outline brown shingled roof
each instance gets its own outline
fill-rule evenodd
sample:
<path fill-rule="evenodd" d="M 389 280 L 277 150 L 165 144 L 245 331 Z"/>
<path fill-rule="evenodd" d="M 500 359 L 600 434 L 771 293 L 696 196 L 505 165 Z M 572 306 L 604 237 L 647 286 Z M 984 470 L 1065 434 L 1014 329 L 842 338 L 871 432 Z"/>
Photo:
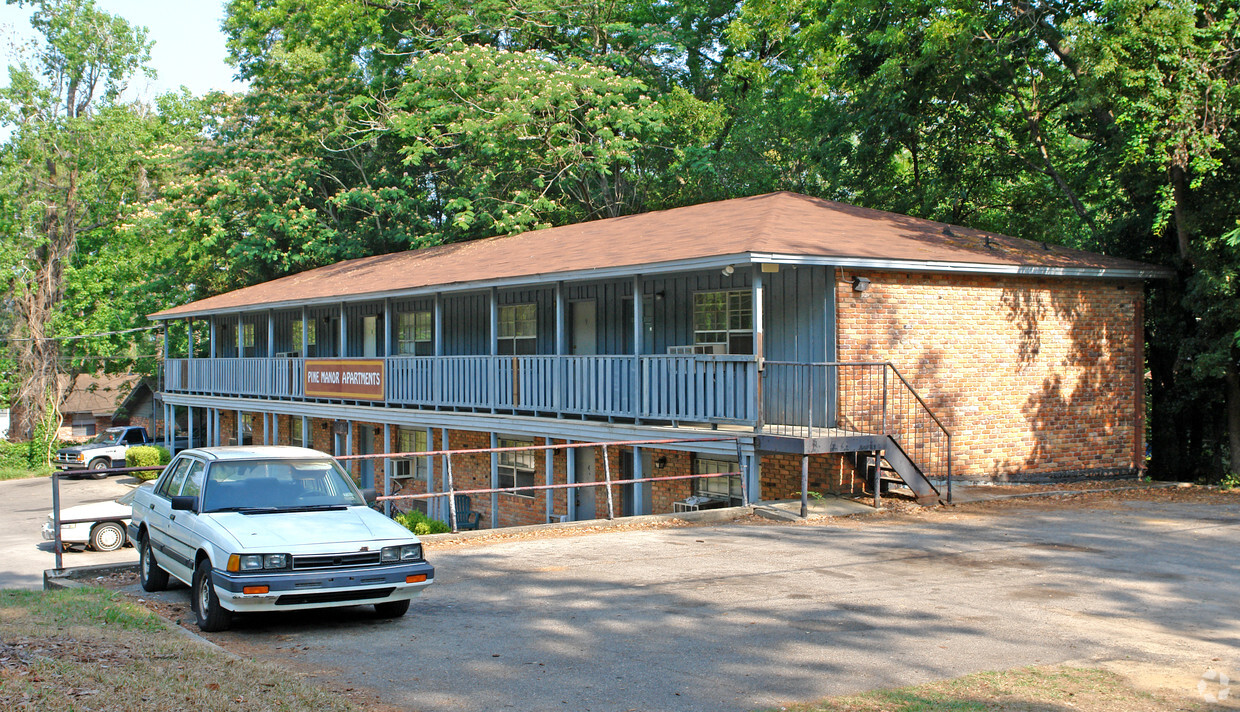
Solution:
<path fill-rule="evenodd" d="M 60 409 L 64 413 L 91 413 L 95 415 L 110 415 L 114 413 L 140 380 L 138 376 L 130 374 L 79 374 L 74 380 Z M 67 380 L 68 376 L 62 376 L 62 383 Z"/>
<path fill-rule="evenodd" d="M 643 265 L 751 253 L 827 258 L 967 264 L 994 266 L 1152 272 L 1149 265 L 1061 247 L 1045 248 L 1041 243 L 785 192 L 778 192 L 466 242 L 346 261 L 218 295 L 150 315 L 157 318 L 321 299 L 353 299 L 367 295 L 467 283 Z"/>

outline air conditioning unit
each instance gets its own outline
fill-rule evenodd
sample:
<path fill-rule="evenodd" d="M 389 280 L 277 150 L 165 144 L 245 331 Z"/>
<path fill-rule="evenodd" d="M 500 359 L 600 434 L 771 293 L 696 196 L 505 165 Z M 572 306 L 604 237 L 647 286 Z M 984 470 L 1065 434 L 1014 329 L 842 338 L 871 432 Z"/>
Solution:
<path fill-rule="evenodd" d="M 667 355 L 691 355 L 695 353 L 695 346 L 691 345 L 685 345 L 681 346 L 669 346 L 667 349 Z"/>
<path fill-rule="evenodd" d="M 280 352 L 276 353 L 276 358 L 299 358 L 300 355 L 298 351 L 291 351 L 289 352 Z"/>
<path fill-rule="evenodd" d="M 693 353 L 697 354 L 720 355 L 727 353 L 726 349 L 727 345 L 723 343 L 713 343 L 709 344 L 697 344 L 694 348 Z"/>

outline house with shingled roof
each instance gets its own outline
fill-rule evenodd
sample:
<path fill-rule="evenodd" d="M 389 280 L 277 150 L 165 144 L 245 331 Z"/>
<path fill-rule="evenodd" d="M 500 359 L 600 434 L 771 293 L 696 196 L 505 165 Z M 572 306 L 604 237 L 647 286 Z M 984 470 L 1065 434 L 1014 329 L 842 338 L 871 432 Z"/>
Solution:
<path fill-rule="evenodd" d="M 618 489 L 617 514 L 643 514 L 797 496 L 801 491 L 871 493 L 891 479 L 923 502 L 943 498 L 951 478 L 1011 480 L 1133 475 L 1144 460 L 1143 286 L 1165 272 L 1150 265 L 782 192 L 340 262 L 158 312 L 149 317 L 187 335 L 188 349 L 166 359 L 162 392 L 166 420 L 182 421 L 209 444 L 268 443 L 305 445 L 338 455 L 420 452 L 577 443 L 618 443 L 610 447 L 454 455 L 450 474 L 441 458 L 408 456 L 348 461 L 359 484 L 392 493 L 425 493 L 459 489 L 511 489 L 475 501 L 485 525 L 495 527 L 600 517 L 611 488 L 570 486 L 609 478 L 632 480 Z"/>

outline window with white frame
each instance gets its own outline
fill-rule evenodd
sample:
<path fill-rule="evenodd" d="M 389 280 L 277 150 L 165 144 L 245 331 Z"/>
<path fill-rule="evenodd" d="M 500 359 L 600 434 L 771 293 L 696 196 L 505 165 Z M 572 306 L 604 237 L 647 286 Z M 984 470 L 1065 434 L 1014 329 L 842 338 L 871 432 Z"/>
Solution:
<path fill-rule="evenodd" d="M 433 354 L 433 316 L 431 311 L 399 312 L 397 318 L 397 353 L 401 355 L 415 355 L 424 356 Z"/>
<path fill-rule="evenodd" d="M 733 354 L 753 354 L 753 323 L 752 292 L 744 290 L 697 292 L 694 296 L 694 333 L 695 345 L 701 349 L 715 347 L 719 352 Z"/>
<path fill-rule="evenodd" d="M 535 485 L 535 460 L 537 451 L 533 450 L 498 452 L 498 487 L 502 488 L 521 487 L 528 487 Z M 533 440 L 511 439 L 501 439 L 499 441 L 499 447 L 525 447 L 534 445 Z M 522 491 L 510 494 L 517 496 L 531 498 L 535 496 L 533 491 Z"/>
<path fill-rule="evenodd" d="M 427 457 L 413 457 L 393 460 L 393 479 L 414 479 L 422 481 L 427 481 L 429 477 L 429 462 Z M 429 451 L 428 440 L 428 432 L 424 429 L 399 428 L 397 434 L 397 452 L 424 452 Z"/>
<path fill-rule="evenodd" d="M 256 324 L 247 320 L 242 323 L 242 346 L 245 348 L 251 348 L 255 347 L 256 339 Z"/>
<path fill-rule="evenodd" d="M 508 305 L 499 307 L 498 353 L 505 355 L 531 355 L 536 353 L 537 327 L 537 315 L 536 304 L 529 304 Z"/>
<path fill-rule="evenodd" d="M 743 500 L 740 476 L 735 474 L 730 476 L 694 479 L 694 494 L 728 502 L 733 506 L 740 506 Z M 739 472 L 739 466 L 737 461 L 694 457 L 692 473 L 698 475 Z"/>

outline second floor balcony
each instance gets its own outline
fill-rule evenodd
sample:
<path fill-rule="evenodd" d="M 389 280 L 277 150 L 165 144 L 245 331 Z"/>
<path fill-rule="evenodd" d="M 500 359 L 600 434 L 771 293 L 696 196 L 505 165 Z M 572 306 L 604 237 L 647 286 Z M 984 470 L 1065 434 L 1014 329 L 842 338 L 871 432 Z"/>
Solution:
<path fill-rule="evenodd" d="M 365 359 L 248 358 L 170 359 L 166 362 L 165 391 L 172 393 L 299 400 L 304 399 L 353 400 L 416 408 L 514 412 L 548 416 L 582 416 L 676 422 L 724 423 L 755 426 L 759 418 L 757 359 L 749 355 L 531 355 L 468 356 L 412 356 Z M 307 380 L 307 366 L 330 369 L 337 363 L 343 373 L 352 365 L 362 364 L 367 373 L 378 373 L 377 385 L 361 397 L 317 391 Z"/>

